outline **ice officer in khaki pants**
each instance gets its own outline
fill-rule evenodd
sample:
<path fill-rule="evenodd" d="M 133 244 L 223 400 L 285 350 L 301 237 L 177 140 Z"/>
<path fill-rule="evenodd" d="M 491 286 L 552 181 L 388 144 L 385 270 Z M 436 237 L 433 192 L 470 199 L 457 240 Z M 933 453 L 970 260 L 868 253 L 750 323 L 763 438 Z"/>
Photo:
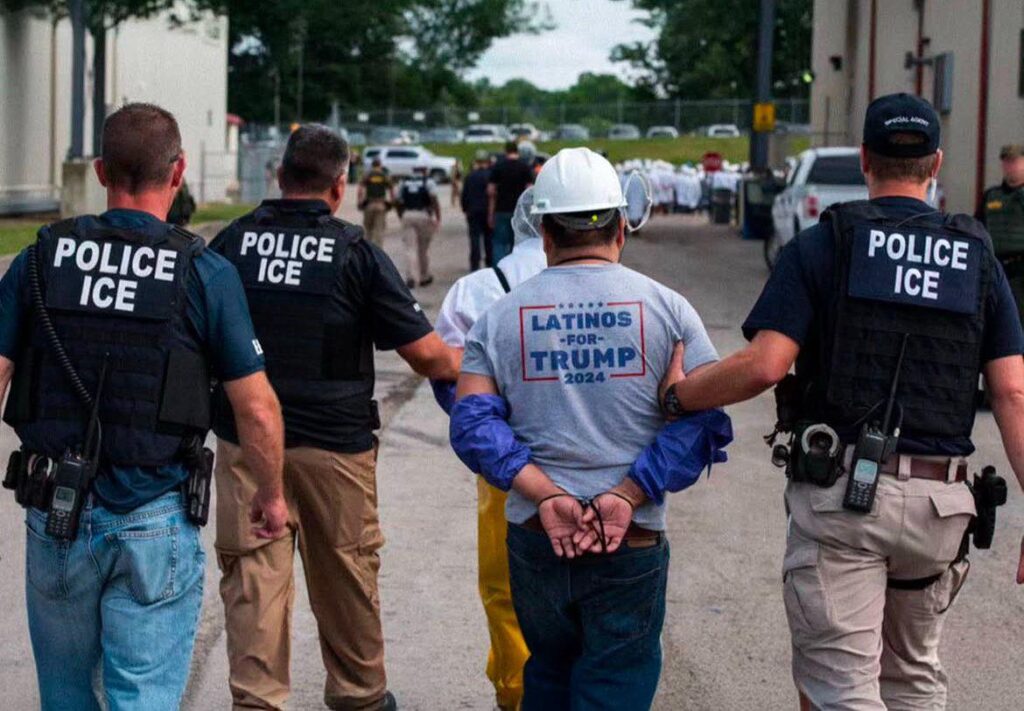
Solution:
<path fill-rule="evenodd" d="M 977 506 L 966 483 L 979 370 L 985 374 L 1006 453 L 1019 480 L 1024 480 L 1024 339 L 1012 294 L 984 227 L 967 215 L 944 215 L 927 204 L 929 187 L 942 165 L 939 117 L 929 103 L 915 96 L 897 94 L 877 98 L 866 111 L 861 160 L 870 200 L 833 205 L 816 225 L 787 245 L 743 329 L 751 343 L 743 350 L 663 391 L 663 404 L 670 415 L 748 400 L 796 370 L 777 393 L 793 414 L 786 498 L 789 520 L 782 595 L 791 631 L 794 679 L 807 708 L 848 710 L 942 709 L 946 706 L 947 678 L 937 656 L 942 626 L 968 571 L 964 534 Z M 1024 582 L 1024 560 L 1016 577 Z"/>
<path fill-rule="evenodd" d="M 247 505 L 256 482 L 240 455 L 227 401 L 218 397 L 214 429 L 219 439 L 217 462 L 217 552 L 222 571 L 221 595 L 225 605 L 231 692 L 236 709 L 281 709 L 289 693 L 290 617 L 294 598 L 293 561 L 296 545 L 302 557 L 326 671 L 325 704 L 332 709 L 365 710 L 396 709 L 396 699 L 387 691 L 377 581 L 382 537 L 378 519 L 375 472 L 379 421 L 375 402 L 373 349 L 396 350 L 419 374 L 447 381 L 457 377 L 462 352 L 442 344 L 385 252 L 363 238 L 363 229 L 332 217 L 344 196 L 349 155 L 346 143 L 327 127 L 307 124 L 292 132 L 278 174 L 283 199 L 266 201 L 220 233 L 211 247 L 234 263 L 243 279 L 256 331 L 264 348 L 269 378 L 281 401 L 285 423 L 284 482 L 291 534 L 270 542 L 251 536 Z"/>

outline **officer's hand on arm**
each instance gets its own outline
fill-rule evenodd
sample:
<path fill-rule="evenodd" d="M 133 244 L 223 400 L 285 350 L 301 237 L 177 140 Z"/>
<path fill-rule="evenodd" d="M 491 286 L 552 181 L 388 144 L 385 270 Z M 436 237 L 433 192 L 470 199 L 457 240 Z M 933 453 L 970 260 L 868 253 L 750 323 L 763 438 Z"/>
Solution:
<path fill-rule="evenodd" d="M 415 372 L 431 379 L 451 382 L 458 381 L 462 358 L 462 349 L 449 346 L 442 341 L 436 331 L 432 332 L 406 345 L 397 348 L 397 352 L 412 368 Z"/>
<path fill-rule="evenodd" d="M 254 525 L 253 532 L 258 538 L 269 539 L 278 538 L 284 533 L 288 518 L 288 512 L 283 493 L 283 457 L 284 439 L 283 420 L 279 402 L 265 374 L 261 371 L 223 384 L 234 413 L 240 443 L 246 464 L 257 480 L 258 488 L 251 505 L 250 518 Z"/>
<path fill-rule="evenodd" d="M 750 399 L 772 387 L 784 378 L 796 360 L 800 347 L 796 341 L 781 333 L 769 330 L 761 330 L 745 348 L 715 364 L 694 370 L 682 380 L 677 382 L 673 387 L 681 405 L 687 411 L 696 411 L 721 407 Z M 665 401 L 662 396 L 661 403 L 663 410 Z"/>
<path fill-rule="evenodd" d="M 1020 484 L 1024 488 L 1024 360 L 1018 354 L 992 360 L 985 365 L 984 372 L 990 395 L 993 414 L 1000 432 L 1007 457 Z M 1024 541 L 1022 541 L 1021 555 L 1016 578 L 1018 584 L 1024 584 Z"/>

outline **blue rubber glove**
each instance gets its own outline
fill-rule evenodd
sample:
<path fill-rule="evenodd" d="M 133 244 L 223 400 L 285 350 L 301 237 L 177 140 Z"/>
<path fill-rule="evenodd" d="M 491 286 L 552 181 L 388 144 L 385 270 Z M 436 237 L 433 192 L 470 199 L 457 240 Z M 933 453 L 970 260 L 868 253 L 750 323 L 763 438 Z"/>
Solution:
<path fill-rule="evenodd" d="M 531 454 L 529 448 L 516 439 L 515 435 L 508 423 L 509 407 L 505 399 L 496 395 L 470 395 L 457 401 L 452 409 L 450 424 L 450 443 L 460 459 L 470 470 L 482 475 L 488 483 L 503 491 L 510 491 L 514 478 L 530 460 Z"/>
<path fill-rule="evenodd" d="M 665 492 L 675 492 L 687 488 L 698 480 L 702 472 L 713 464 L 727 461 L 727 455 L 724 449 L 733 439 L 731 420 L 722 410 L 707 410 L 691 414 L 662 428 L 654 442 L 645 449 L 630 468 L 629 475 L 654 503 L 663 504 Z"/>

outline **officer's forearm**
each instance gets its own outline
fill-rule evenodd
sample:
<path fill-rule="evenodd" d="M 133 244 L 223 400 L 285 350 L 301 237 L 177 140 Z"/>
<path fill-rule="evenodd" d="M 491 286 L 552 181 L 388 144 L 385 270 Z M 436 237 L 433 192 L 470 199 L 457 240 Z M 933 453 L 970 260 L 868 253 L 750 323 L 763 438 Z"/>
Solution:
<path fill-rule="evenodd" d="M 753 398 L 781 381 L 789 371 L 798 356 L 800 347 L 798 343 L 784 334 L 769 330 L 763 330 L 758 333 L 747 347 L 716 364 L 693 371 L 675 386 L 677 396 L 682 407 L 690 412 L 726 406 Z"/>
<path fill-rule="evenodd" d="M 1000 432 L 1006 455 L 1020 484 L 1024 489 L 1024 362 L 1019 355 L 990 361 L 985 367 L 985 376 L 990 396 L 993 414 Z"/>
<path fill-rule="evenodd" d="M 242 379 L 225 383 L 224 387 L 232 406 L 240 445 L 247 466 L 256 479 L 260 494 L 270 499 L 283 493 L 282 473 L 283 469 L 284 430 L 280 405 L 275 394 L 263 373 L 257 373 Z"/>
<path fill-rule="evenodd" d="M 440 338 L 435 331 L 430 334 L 397 349 L 398 354 L 409 364 L 416 373 L 434 380 L 454 382 L 458 380 L 459 372 L 461 366 L 462 350 L 448 346 Z"/>

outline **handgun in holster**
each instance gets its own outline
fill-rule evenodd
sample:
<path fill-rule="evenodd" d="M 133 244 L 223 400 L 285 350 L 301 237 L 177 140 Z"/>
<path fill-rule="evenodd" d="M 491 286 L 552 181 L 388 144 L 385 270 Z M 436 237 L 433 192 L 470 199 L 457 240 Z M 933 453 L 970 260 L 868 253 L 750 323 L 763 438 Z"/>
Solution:
<path fill-rule="evenodd" d="M 983 468 L 981 475 L 975 475 L 973 483 L 969 484 L 975 500 L 976 510 L 976 516 L 968 528 L 968 533 L 972 535 L 974 547 L 978 549 L 989 549 L 992 545 L 996 524 L 997 508 L 1006 504 L 1008 491 L 1005 479 L 997 474 L 994 466 L 988 466 Z"/>
<path fill-rule="evenodd" d="M 208 448 L 204 447 L 202 439 L 198 436 L 192 436 L 185 441 L 182 451 L 182 456 L 189 474 L 182 487 L 182 492 L 185 498 L 187 515 L 190 521 L 200 527 L 205 526 L 209 520 L 214 459 L 214 453 Z"/>

